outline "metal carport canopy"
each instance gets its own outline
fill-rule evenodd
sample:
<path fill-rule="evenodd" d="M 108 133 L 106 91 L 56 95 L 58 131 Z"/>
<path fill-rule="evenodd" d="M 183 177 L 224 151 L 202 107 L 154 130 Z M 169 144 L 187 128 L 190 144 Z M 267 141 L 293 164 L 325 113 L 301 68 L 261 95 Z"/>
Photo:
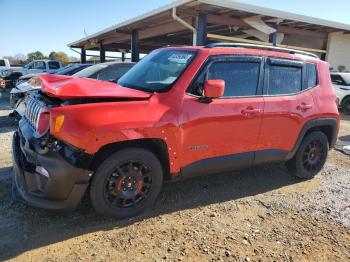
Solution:
<path fill-rule="evenodd" d="M 328 34 L 334 32 L 350 33 L 350 25 L 291 13 L 229 0 L 178 0 L 145 14 L 123 22 L 69 44 L 70 48 L 79 48 L 86 50 L 102 50 L 104 55 L 104 51 L 129 51 L 132 45 L 138 51 L 146 53 L 156 48 L 167 45 L 186 45 L 199 44 L 201 40 L 208 38 L 217 40 L 251 42 L 266 42 L 278 41 L 276 37 L 272 41 L 264 30 L 270 28 L 283 36 L 288 35 L 316 38 L 326 43 L 321 44 L 324 48 L 311 48 L 306 41 L 296 48 L 319 53 L 325 53 L 327 42 Z M 197 42 L 192 43 L 196 32 L 200 34 Z M 254 24 L 254 19 L 257 20 L 258 25 Z M 174 15 L 179 17 L 178 21 Z"/>

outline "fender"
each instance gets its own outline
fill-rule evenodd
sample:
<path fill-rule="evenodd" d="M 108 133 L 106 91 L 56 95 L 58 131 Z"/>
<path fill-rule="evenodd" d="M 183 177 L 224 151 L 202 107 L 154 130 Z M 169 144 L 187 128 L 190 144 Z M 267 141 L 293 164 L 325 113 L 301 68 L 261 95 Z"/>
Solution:
<path fill-rule="evenodd" d="M 337 139 L 338 125 L 338 120 L 335 118 L 318 118 L 309 121 L 305 123 L 300 133 L 292 151 L 287 154 L 286 160 L 289 160 L 294 157 L 303 139 L 308 131 L 313 128 L 326 126 L 327 127 L 331 127 L 332 132 L 331 137 L 330 148 L 334 147 L 335 144 Z"/>

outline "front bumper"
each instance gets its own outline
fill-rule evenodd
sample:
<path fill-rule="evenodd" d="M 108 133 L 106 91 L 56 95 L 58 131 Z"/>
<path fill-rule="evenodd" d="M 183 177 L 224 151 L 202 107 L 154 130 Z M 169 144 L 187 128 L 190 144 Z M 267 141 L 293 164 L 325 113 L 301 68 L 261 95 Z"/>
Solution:
<path fill-rule="evenodd" d="M 67 161 L 60 153 L 52 149 L 46 150 L 42 150 L 36 145 L 29 125 L 22 119 L 19 125 L 20 127 L 18 131 L 14 133 L 13 140 L 13 167 L 14 171 L 13 184 L 13 197 L 17 200 L 24 202 L 32 206 L 42 208 L 53 210 L 71 211 L 77 206 L 84 194 L 88 186 L 92 174 L 90 171 L 76 167 Z M 48 171 L 46 172 L 40 172 L 40 169 Z M 39 171 L 37 167 L 40 167 Z"/>

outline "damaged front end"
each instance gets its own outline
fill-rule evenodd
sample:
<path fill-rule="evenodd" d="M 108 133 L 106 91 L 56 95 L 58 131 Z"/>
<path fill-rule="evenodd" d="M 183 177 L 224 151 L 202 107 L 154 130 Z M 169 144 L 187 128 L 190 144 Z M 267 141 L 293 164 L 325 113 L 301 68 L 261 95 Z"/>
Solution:
<path fill-rule="evenodd" d="M 38 93 L 34 96 L 27 97 L 25 114 L 19 122 L 19 129 L 14 133 L 13 140 L 13 162 L 14 170 L 13 193 L 15 198 L 37 207 L 54 210 L 72 210 L 79 203 L 87 188 L 92 175 L 88 168 L 93 157 L 83 151 L 56 139 L 49 134 L 47 121 L 43 115 L 49 113 L 49 107 L 55 105 L 42 103 L 44 98 Z"/>

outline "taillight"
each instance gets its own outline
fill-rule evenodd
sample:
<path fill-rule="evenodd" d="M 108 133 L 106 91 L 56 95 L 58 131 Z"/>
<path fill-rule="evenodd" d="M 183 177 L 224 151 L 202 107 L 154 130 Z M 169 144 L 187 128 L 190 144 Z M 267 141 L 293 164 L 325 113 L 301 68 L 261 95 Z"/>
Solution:
<path fill-rule="evenodd" d="M 37 124 L 36 125 L 36 129 L 39 135 L 43 135 L 49 128 L 50 120 L 50 116 L 49 112 L 44 112 L 46 111 L 42 112 L 41 112 L 38 118 Z"/>

